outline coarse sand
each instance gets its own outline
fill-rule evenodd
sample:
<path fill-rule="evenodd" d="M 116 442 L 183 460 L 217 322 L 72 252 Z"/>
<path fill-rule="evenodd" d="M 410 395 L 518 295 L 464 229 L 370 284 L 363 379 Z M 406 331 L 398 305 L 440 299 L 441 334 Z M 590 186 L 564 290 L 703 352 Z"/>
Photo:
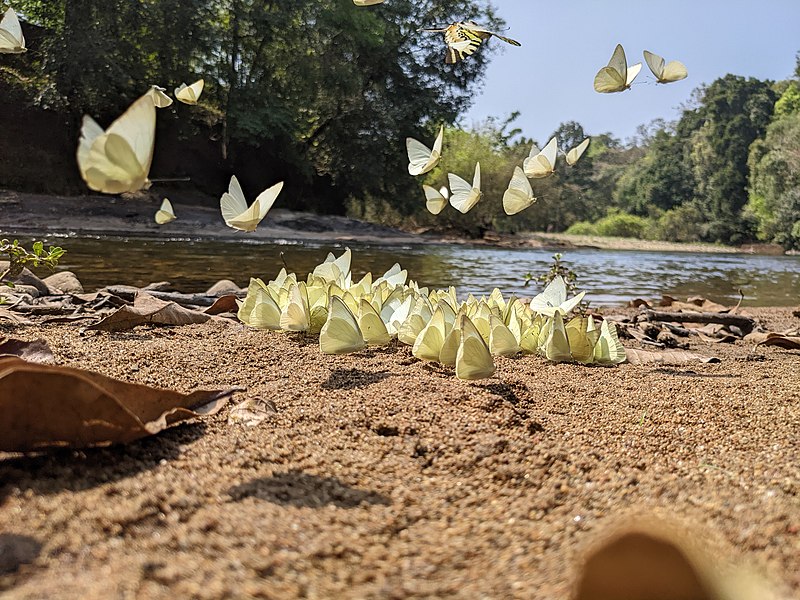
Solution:
<path fill-rule="evenodd" d="M 128 333 L 82 333 L 79 325 L 0 326 L 0 334 L 49 341 L 59 362 L 130 381 L 182 390 L 245 386 L 229 406 L 253 397 L 271 401 L 276 409 L 257 427 L 228 422 L 229 408 L 206 420 L 182 425 L 127 446 L 26 456 L 0 453 L 0 596 L 11 599 L 24 598 L 568 598 L 585 551 L 608 525 L 630 514 L 645 512 L 685 523 L 721 569 L 743 564 L 764 576 L 788 598 L 800 593 L 800 352 L 749 345 L 692 342 L 692 351 L 723 359 L 717 364 L 592 367 L 549 363 L 537 357 L 498 358 L 496 376 L 486 381 L 460 382 L 449 368 L 416 360 L 405 346 L 372 349 L 341 357 L 322 356 L 315 339 L 248 329 L 236 323 L 213 322 L 186 327 L 139 327 Z M 752 309 L 748 312 L 774 331 L 800 325 L 789 309 Z"/>

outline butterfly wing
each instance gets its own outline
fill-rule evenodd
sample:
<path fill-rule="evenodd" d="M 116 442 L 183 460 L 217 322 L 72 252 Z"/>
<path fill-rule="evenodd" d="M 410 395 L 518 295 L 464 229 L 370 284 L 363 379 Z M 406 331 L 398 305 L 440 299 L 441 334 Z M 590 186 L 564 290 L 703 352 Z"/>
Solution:
<path fill-rule="evenodd" d="M 590 138 L 586 138 L 577 146 L 569 151 L 566 156 L 566 161 L 568 165 L 572 166 L 577 163 L 588 147 L 590 142 Z"/>
<path fill-rule="evenodd" d="M 594 82 L 594 89 L 600 93 L 610 93 L 623 91 L 626 87 L 627 75 L 627 65 L 625 53 L 621 44 L 617 44 L 611 58 L 606 67 L 601 68 L 596 75 Z"/>
<path fill-rule="evenodd" d="M 104 134 L 104 130 L 88 115 L 84 115 L 82 123 L 81 132 L 77 154 L 77 162 L 82 175 L 90 168 L 88 157 L 92 146 L 96 139 Z"/>
<path fill-rule="evenodd" d="M 465 315 L 461 315 L 458 326 L 460 330 L 461 339 L 455 362 L 457 378 L 464 380 L 476 380 L 490 377 L 495 371 L 495 366 L 488 348 L 483 338 L 470 319 Z"/>
<path fill-rule="evenodd" d="M 177 219 L 173 209 L 171 202 L 165 197 L 160 208 L 156 213 L 154 218 L 157 224 L 165 224 Z"/>
<path fill-rule="evenodd" d="M 426 199 L 426 207 L 428 211 L 437 216 L 448 204 L 448 198 L 439 190 L 427 185 L 423 185 L 423 189 Z"/>
<path fill-rule="evenodd" d="M 644 49 L 643 54 L 646 64 L 658 81 L 661 81 L 664 73 L 665 66 L 665 62 L 664 58 L 648 51 Z"/>
<path fill-rule="evenodd" d="M 355 317 L 343 300 L 336 296 L 331 296 L 328 307 L 328 317 L 320 332 L 319 341 L 320 349 L 323 354 L 345 354 L 358 351 L 366 347 L 361 330 Z"/>
<path fill-rule="evenodd" d="M 433 151 L 422 143 L 415 139 L 410 137 L 406 139 L 407 156 L 409 160 L 408 171 L 410 175 L 417 176 L 423 174 L 432 169 L 435 164 L 431 165 L 433 155 Z"/>
<path fill-rule="evenodd" d="M 24 38 L 19 20 L 14 10 L 10 7 L 4 14 L 2 20 L 0 20 L 0 53 L 22 53 L 26 51 Z"/>
<path fill-rule="evenodd" d="M 631 84 L 638 75 L 642 67 L 642 63 L 637 63 L 632 65 L 627 68 L 627 74 L 626 78 L 625 89 L 629 88 Z"/>
<path fill-rule="evenodd" d="M 675 60 L 669 62 L 664 69 L 663 75 L 659 83 L 668 83 L 682 80 L 688 77 L 688 72 L 686 66 L 680 62 Z"/>
<path fill-rule="evenodd" d="M 523 170 L 519 166 L 515 167 L 513 176 L 503 197 L 503 207 L 506 214 L 513 215 L 518 213 L 532 205 L 535 201 L 532 188 Z"/>
<path fill-rule="evenodd" d="M 152 85 L 148 93 L 152 100 L 156 108 L 166 108 L 173 104 L 173 100 L 165 93 L 165 89 L 156 85 Z"/>
<path fill-rule="evenodd" d="M 138 99 L 118 118 L 112 123 L 106 131 L 107 134 L 115 134 L 125 139 L 133 151 L 140 166 L 138 170 L 144 173 L 145 180 L 150 169 L 153 155 L 156 118 L 155 106 L 149 93 L 146 93 Z"/>
<path fill-rule="evenodd" d="M 273 205 L 281 191 L 283 186 L 283 182 L 279 182 L 261 193 L 256 199 L 256 201 L 259 205 L 258 218 L 259 223 L 264 218 Z"/>
<path fill-rule="evenodd" d="M 357 6 L 370 6 L 379 4 L 384 2 L 384 0 L 353 0 L 353 3 Z"/>

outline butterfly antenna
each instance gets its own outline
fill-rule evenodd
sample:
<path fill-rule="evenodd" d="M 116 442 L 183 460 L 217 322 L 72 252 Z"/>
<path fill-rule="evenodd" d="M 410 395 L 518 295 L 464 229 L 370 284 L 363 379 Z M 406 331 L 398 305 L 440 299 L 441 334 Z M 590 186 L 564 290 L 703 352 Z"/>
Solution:
<path fill-rule="evenodd" d="M 279 254 L 281 260 L 285 269 L 286 269 L 287 273 L 291 271 L 288 266 L 285 259 L 285 253 L 282 251 L 280 251 Z"/>

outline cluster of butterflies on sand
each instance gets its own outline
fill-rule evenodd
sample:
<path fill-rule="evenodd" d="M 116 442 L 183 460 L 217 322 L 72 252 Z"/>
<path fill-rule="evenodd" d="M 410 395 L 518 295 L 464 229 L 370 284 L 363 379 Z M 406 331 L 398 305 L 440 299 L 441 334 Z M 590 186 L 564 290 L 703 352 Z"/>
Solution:
<path fill-rule="evenodd" d="M 531 206 L 536 200 L 529 179 L 546 178 L 555 172 L 557 159 L 559 151 L 557 138 L 553 137 L 540 151 L 535 144 L 524 161 L 522 167 L 516 166 L 511 180 L 503 197 L 503 208 L 507 215 L 514 215 Z M 476 162 L 472 184 L 455 174 L 448 173 L 449 188 L 443 187 L 438 190 L 428 185 L 422 185 L 428 211 L 435 215 L 440 214 L 449 203 L 453 208 L 464 214 L 471 210 L 482 197 L 480 163 Z M 444 128 L 441 126 L 432 148 L 413 138 L 406 138 L 406 145 L 409 162 L 408 171 L 413 177 L 427 173 L 437 166 L 441 158 Z M 565 160 L 569 166 L 575 165 L 588 148 L 591 138 L 587 138 L 565 154 Z"/>
<path fill-rule="evenodd" d="M 385 346 L 394 340 L 412 347 L 412 354 L 419 359 L 454 366 L 458 379 L 471 380 L 489 378 L 495 371 L 493 356 L 512 356 L 520 354 L 537 354 L 555 362 L 575 362 L 586 364 L 615 365 L 626 360 L 625 350 L 619 341 L 615 326 L 604 319 L 600 324 L 590 315 L 565 319 L 581 304 L 585 291 L 569 299 L 564 279 L 558 276 L 526 305 L 514 296 L 505 298 L 497 288 L 489 296 L 477 299 L 470 294 L 465 301 L 458 302 L 456 289 L 430 290 L 409 280 L 407 272 L 397 264 L 375 279 L 370 272 L 354 283 L 351 274 L 351 251 L 347 248 L 339 258 L 330 253 L 324 262 L 316 266 L 304 281 L 282 269 L 276 278 L 267 283 L 257 278 L 251 279 L 245 299 L 239 301 L 238 318 L 247 325 L 259 329 L 318 334 L 322 354 L 344 354 L 357 352 L 369 346 Z"/>

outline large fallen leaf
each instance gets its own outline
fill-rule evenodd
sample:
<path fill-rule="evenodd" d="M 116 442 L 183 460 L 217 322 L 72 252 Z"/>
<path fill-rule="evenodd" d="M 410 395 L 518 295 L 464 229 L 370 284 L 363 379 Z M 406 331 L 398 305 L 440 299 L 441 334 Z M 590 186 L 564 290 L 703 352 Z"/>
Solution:
<path fill-rule="evenodd" d="M 31 341 L 27 341 L 11 338 L 6 338 L 0 341 L 0 355 L 7 355 L 16 356 L 31 362 L 44 363 L 54 362 L 54 356 L 51 349 L 45 340 L 41 339 Z"/>
<path fill-rule="evenodd" d="M 211 319 L 211 315 L 185 308 L 175 303 L 158 299 L 149 294 L 139 292 L 136 296 L 132 306 L 123 306 L 113 313 L 99 322 L 86 328 L 90 330 L 113 331 L 129 330 L 138 325 L 146 324 L 183 325 L 203 323 Z"/>
<path fill-rule="evenodd" d="M 0 357 L 0 451 L 27 451 L 50 447 L 65 446 L 77 448 L 128 442 L 154 434 L 180 421 L 217 412 L 236 390 L 197 391 L 187 394 L 119 381 L 94 373 L 78 369 L 30 363 L 15 357 Z"/>
<path fill-rule="evenodd" d="M 686 351 L 675 350 L 655 351 L 649 351 L 626 348 L 627 363 L 634 365 L 652 364 L 675 365 L 691 363 L 718 363 L 721 359 L 714 357 L 709 357 Z"/>
<path fill-rule="evenodd" d="M 776 600 L 776 596 L 770 585 L 744 568 L 722 570 L 719 557 L 698 549 L 698 539 L 702 539 L 703 533 L 695 528 L 690 532 L 684 528 L 646 518 L 628 518 L 630 524 L 620 527 L 589 555 L 578 577 L 572 600 Z"/>
<path fill-rule="evenodd" d="M 793 336 L 789 336 L 773 332 L 768 333 L 754 332 L 747 335 L 744 340 L 751 343 L 755 343 L 756 346 L 776 346 L 784 349 L 795 350 L 800 350 L 800 337 Z"/>
<path fill-rule="evenodd" d="M 28 325 L 33 323 L 31 321 L 21 316 L 16 314 L 8 309 L 0 306 L 0 319 L 4 319 L 9 320 L 17 324 L 21 324 Z"/>

